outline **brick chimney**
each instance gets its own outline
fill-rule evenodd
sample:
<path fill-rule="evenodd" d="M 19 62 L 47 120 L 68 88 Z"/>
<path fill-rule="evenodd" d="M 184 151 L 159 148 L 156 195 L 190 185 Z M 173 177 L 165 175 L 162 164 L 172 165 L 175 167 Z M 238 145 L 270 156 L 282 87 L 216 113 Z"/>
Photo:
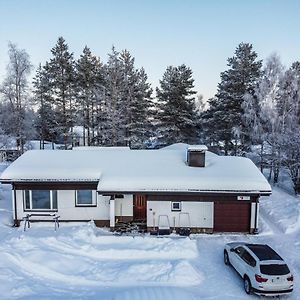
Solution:
<path fill-rule="evenodd" d="M 208 150 L 206 146 L 204 145 L 190 145 L 187 149 L 187 165 L 191 167 L 205 167 L 205 152 Z"/>

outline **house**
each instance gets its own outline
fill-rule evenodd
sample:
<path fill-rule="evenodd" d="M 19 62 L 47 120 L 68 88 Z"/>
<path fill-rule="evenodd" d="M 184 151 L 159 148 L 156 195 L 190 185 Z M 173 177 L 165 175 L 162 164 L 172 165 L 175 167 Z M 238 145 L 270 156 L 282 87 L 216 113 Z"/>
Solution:
<path fill-rule="evenodd" d="M 193 232 L 256 232 L 258 225 L 259 201 L 260 195 L 271 195 L 271 188 L 267 181 L 250 159 L 239 157 L 219 156 L 208 151 L 205 146 L 191 146 L 183 144 L 176 145 L 158 150 L 131 150 L 127 148 L 101 148 L 76 150 L 42 150 L 28 151 L 9 166 L 2 174 L 0 181 L 12 185 L 12 194 L 15 224 L 17 225 L 28 212 L 58 212 L 61 221 L 86 221 L 93 220 L 97 226 L 108 226 L 113 230 L 120 222 L 145 221 L 148 230 L 155 228 L 162 222 L 169 223 L 170 227 L 190 227 Z"/>

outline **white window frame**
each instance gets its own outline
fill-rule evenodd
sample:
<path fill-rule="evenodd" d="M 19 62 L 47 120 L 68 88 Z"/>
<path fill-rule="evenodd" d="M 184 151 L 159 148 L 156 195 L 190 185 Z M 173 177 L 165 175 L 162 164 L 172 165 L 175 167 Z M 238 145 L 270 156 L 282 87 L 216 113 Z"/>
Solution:
<path fill-rule="evenodd" d="M 96 190 L 90 190 L 88 191 L 92 191 L 92 202 L 87 204 L 84 204 L 78 203 L 78 191 L 81 191 L 79 190 L 75 190 L 75 207 L 96 207 L 97 205 L 97 194 Z"/>
<path fill-rule="evenodd" d="M 23 190 L 23 199 L 24 211 L 57 211 L 58 209 L 58 207 L 57 208 L 53 208 L 53 191 L 55 191 L 57 194 L 56 193 L 57 207 L 58 205 L 58 192 L 57 190 L 45 190 L 49 192 L 50 192 L 50 209 L 34 208 L 32 206 L 32 190 L 27 190 Z M 26 194 L 25 196 L 26 191 L 30 192 L 29 193 L 29 200 L 30 208 L 27 208 L 26 205 Z"/>
<path fill-rule="evenodd" d="M 181 201 L 172 201 L 171 204 L 171 211 L 181 211 L 182 209 L 182 205 Z M 179 204 L 179 208 L 174 208 L 174 204 Z"/>

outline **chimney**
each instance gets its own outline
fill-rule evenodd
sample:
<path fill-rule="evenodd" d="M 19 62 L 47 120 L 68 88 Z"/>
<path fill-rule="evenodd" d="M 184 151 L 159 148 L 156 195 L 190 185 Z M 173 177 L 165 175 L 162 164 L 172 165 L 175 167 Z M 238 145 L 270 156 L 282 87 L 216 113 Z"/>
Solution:
<path fill-rule="evenodd" d="M 205 167 L 205 152 L 209 149 L 204 145 L 190 145 L 187 149 L 187 165 L 191 167 Z"/>

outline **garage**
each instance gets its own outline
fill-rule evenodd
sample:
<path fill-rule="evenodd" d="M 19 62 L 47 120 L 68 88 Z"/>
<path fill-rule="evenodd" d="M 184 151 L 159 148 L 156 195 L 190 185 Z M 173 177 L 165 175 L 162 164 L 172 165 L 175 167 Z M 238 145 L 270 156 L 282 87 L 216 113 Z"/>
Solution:
<path fill-rule="evenodd" d="M 250 230 L 251 202 L 225 201 L 222 202 L 220 201 L 214 203 L 214 232 L 249 232 Z"/>

